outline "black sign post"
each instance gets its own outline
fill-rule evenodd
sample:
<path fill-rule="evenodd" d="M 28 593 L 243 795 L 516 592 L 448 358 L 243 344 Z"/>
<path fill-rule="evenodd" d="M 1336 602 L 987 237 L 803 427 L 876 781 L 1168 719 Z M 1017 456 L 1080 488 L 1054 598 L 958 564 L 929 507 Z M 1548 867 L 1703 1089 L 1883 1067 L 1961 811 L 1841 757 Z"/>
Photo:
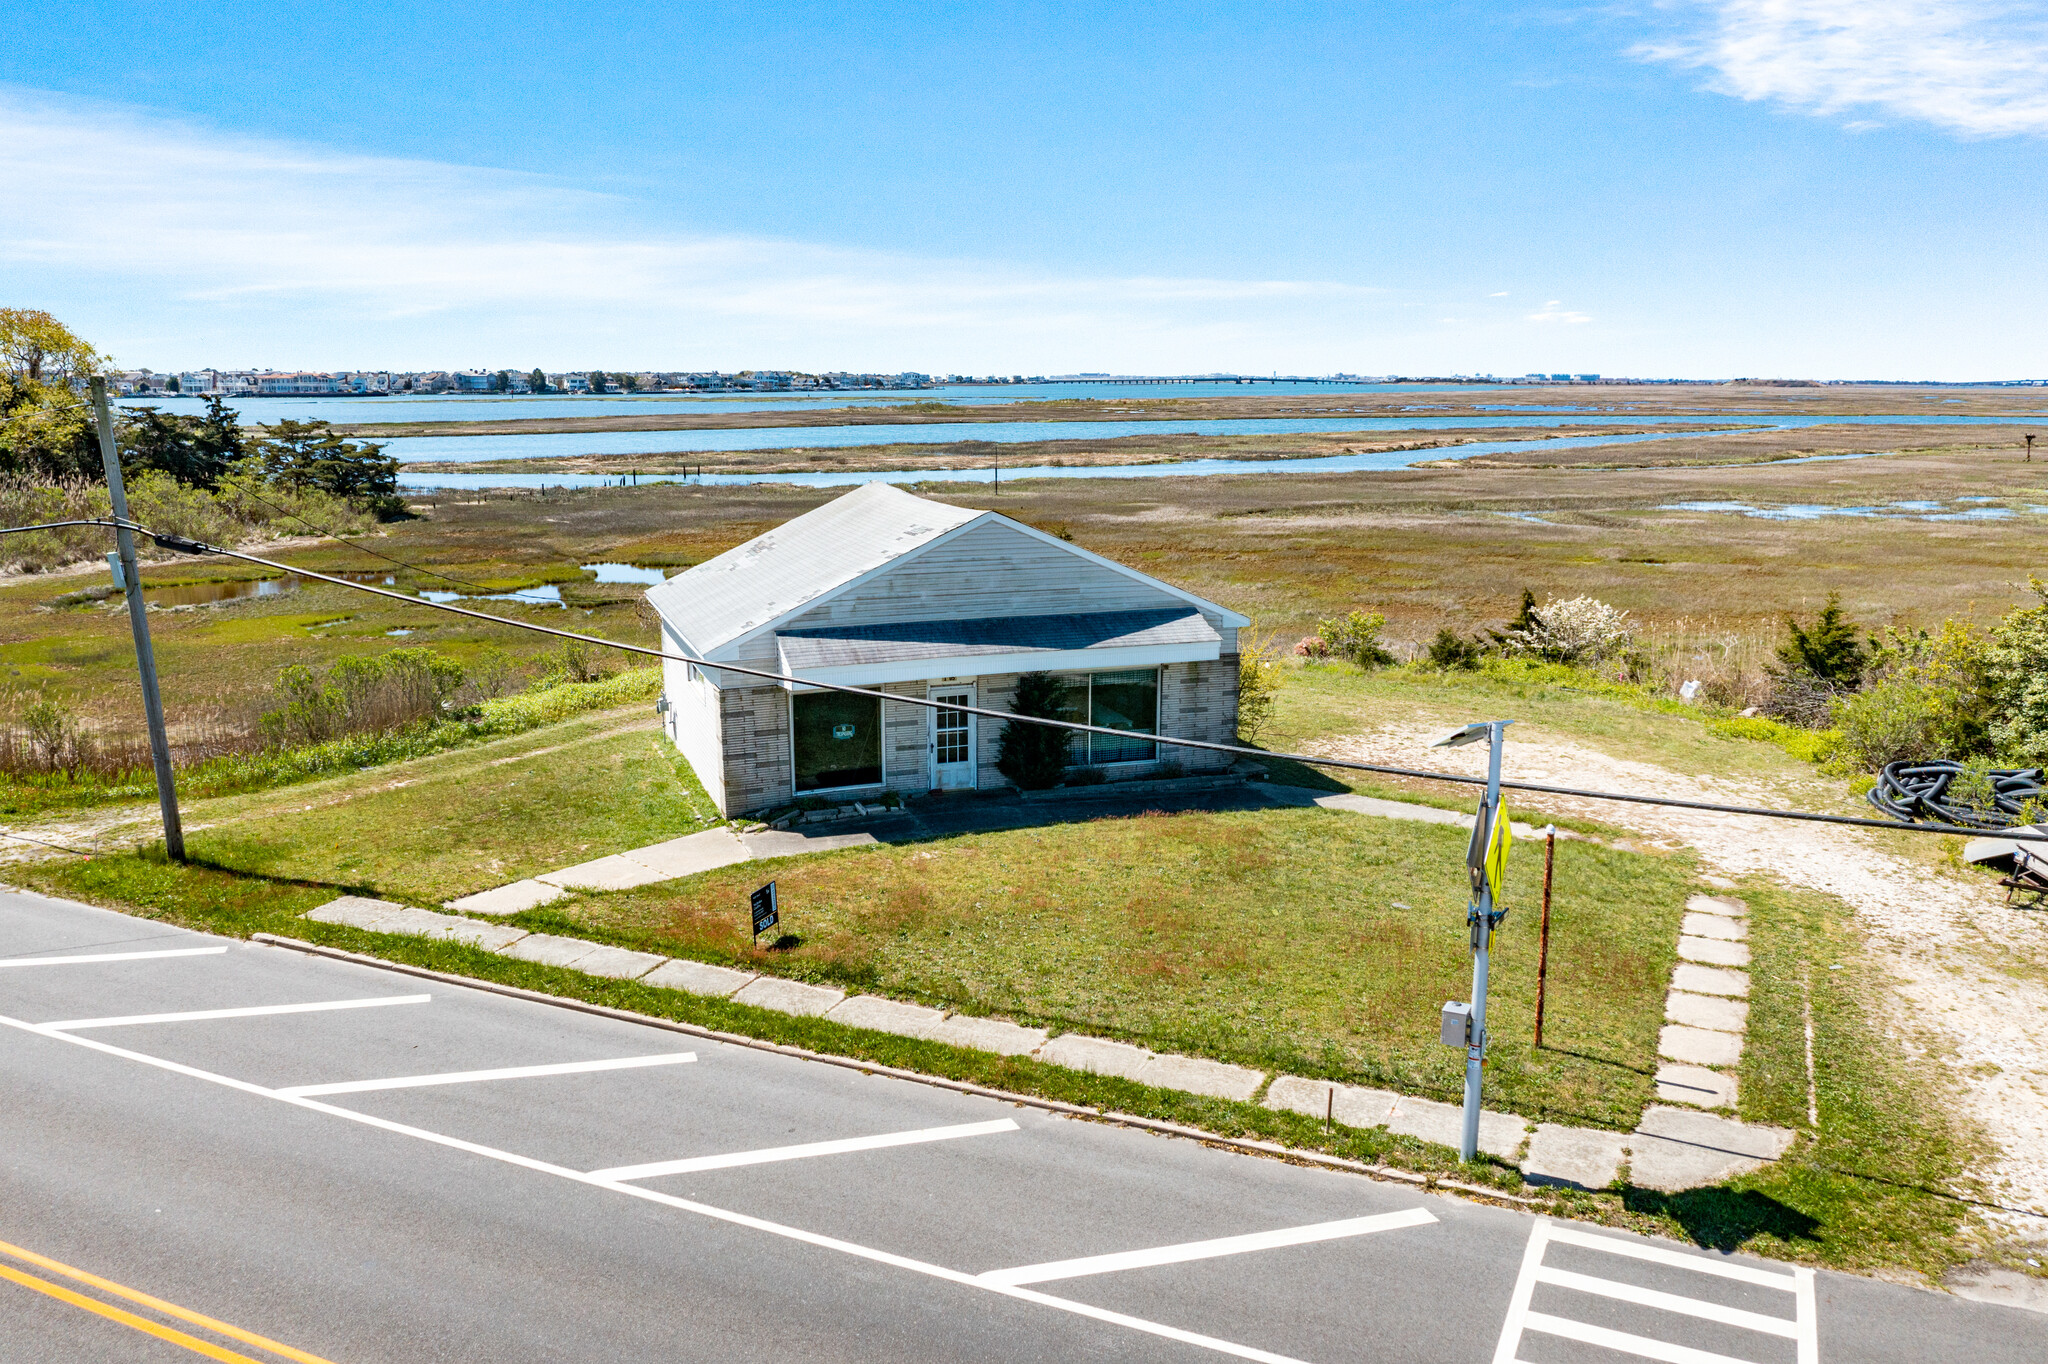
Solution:
<path fill-rule="evenodd" d="M 751 900 L 752 931 L 757 946 L 760 934 L 778 925 L 779 917 L 776 883 L 772 881 L 752 892 Z"/>

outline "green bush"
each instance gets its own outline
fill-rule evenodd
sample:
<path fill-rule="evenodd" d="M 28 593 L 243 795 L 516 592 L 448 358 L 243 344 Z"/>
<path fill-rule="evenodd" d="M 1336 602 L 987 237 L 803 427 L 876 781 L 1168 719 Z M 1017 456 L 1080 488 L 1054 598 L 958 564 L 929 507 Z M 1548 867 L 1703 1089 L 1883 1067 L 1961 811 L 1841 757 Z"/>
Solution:
<path fill-rule="evenodd" d="M 1329 655 L 1345 659 L 1363 668 L 1386 666 L 1396 662 L 1395 656 L 1383 646 L 1380 635 L 1386 624 L 1384 614 L 1355 609 L 1342 618 L 1319 620 L 1316 634 L 1326 647 Z"/>
<path fill-rule="evenodd" d="M 1857 637 L 1858 627 L 1843 614 L 1839 593 L 1832 591 L 1810 630 L 1790 616 L 1785 616 L 1786 641 L 1777 651 L 1778 660 L 1785 674 L 1805 674 L 1836 686 L 1854 687 L 1870 659 L 1870 651 Z"/>
<path fill-rule="evenodd" d="M 1239 680 L 1236 731 L 1236 742 L 1246 745 L 1253 745 L 1270 720 L 1284 673 L 1270 636 L 1257 636 L 1248 628 L 1239 632 Z"/>
<path fill-rule="evenodd" d="M 2042 599 L 2042 605 L 2009 612 L 1995 629 L 1984 653 L 1985 682 L 1991 705 L 1990 739 L 2005 761 L 2016 766 L 2048 765 L 2048 583 L 2030 575 L 2029 585 Z"/>
<path fill-rule="evenodd" d="M 1464 638 L 1448 627 L 1442 627 L 1427 647 L 1426 661 L 1429 666 L 1444 671 L 1477 669 L 1484 652 L 1484 647 L 1478 640 Z"/>
<path fill-rule="evenodd" d="M 1839 737 L 1834 754 L 1840 764 L 1856 771 L 1873 772 L 1892 762 L 1921 762 L 1952 755 L 1944 751 L 1940 736 L 1946 719 L 1938 695 L 1905 673 L 1895 673 L 1834 704 L 1833 719 Z"/>
<path fill-rule="evenodd" d="M 998 740 L 997 769 L 1024 790 L 1044 790 L 1057 785 L 1065 774 L 1072 732 L 1043 725 L 1005 722 Z M 1010 708 L 1018 716 L 1052 719 L 1070 719 L 1071 702 L 1069 686 L 1045 671 L 1020 675 Z"/>

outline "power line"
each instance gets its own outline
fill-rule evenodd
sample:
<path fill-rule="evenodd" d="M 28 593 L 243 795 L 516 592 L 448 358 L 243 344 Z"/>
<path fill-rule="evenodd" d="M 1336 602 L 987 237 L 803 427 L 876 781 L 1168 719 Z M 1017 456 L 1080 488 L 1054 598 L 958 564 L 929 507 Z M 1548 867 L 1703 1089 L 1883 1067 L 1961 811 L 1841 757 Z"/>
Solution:
<path fill-rule="evenodd" d="M 223 555 L 385 597 L 490 623 L 732 674 L 943 711 L 967 713 L 1005 722 L 1024 722 L 1081 733 L 1100 734 L 1130 740 L 1131 731 L 1049 718 L 1025 716 L 805 678 L 606 639 L 535 623 L 510 619 L 357 583 L 174 535 L 154 532 L 131 524 L 162 547 L 189 553 Z M 1943 824 L 1923 824 L 1620 793 L 1587 790 L 1504 780 L 1502 788 L 1541 794 L 1820 823 L 1950 835 L 1983 836 L 1984 830 Z M 1141 736 L 1148 742 L 1263 760 L 1282 759 L 1307 765 L 1468 785 L 1485 785 L 1487 779 L 1302 754 L 1280 753 L 1230 744 L 1152 734 Z M 1998 836 L 2012 840 L 2048 843 L 2048 834 L 2004 829 Z"/>
<path fill-rule="evenodd" d="M 353 548 L 408 570 L 473 589 L 480 593 L 489 594 L 491 590 L 488 586 L 457 578 L 435 570 L 411 564 L 363 545 L 358 544 L 287 509 L 249 490 L 246 486 L 231 480 L 222 480 L 235 490 L 312 529 Z"/>

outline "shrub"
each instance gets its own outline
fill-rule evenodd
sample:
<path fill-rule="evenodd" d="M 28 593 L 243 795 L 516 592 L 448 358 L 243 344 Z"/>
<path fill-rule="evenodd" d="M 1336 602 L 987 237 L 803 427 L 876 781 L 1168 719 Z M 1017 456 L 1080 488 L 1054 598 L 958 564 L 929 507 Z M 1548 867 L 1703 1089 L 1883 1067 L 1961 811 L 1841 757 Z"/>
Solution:
<path fill-rule="evenodd" d="M 285 704 L 261 717 L 260 724 L 266 739 L 275 744 L 316 744 L 348 734 L 392 731 L 439 715 L 465 679 L 461 664 L 428 648 L 410 646 L 373 656 L 346 656 L 335 660 L 324 673 L 300 664 L 281 669 L 275 687 Z"/>
<path fill-rule="evenodd" d="M 1939 736 L 1944 717 L 1938 696 L 1905 673 L 1895 673 L 1881 679 L 1864 690 L 1835 701 L 1832 718 L 1839 735 L 1837 754 L 1840 762 L 1861 771 L 1874 772 L 1893 762 L 1920 762 L 1946 756 Z"/>
<path fill-rule="evenodd" d="M 2042 605 L 2010 611 L 1994 629 L 1983 657 L 1985 686 L 1992 714 L 1987 735 L 2004 758 L 2015 765 L 2048 765 L 2048 583 L 2030 575 L 2029 585 L 2042 599 Z"/>
<path fill-rule="evenodd" d="M 1270 636 L 1257 636 L 1247 629 L 1239 632 L 1239 665 L 1237 713 L 1235 734 L 1237 743 L 1248 745 L 1254 744 L 1269 722 L 1284 675 Z"/>
<path fill-rule="evenodd" d="M 1448 627 L 1442 627 L 1427 647 L 1426 660 L 1429 666 L 1444 671 L 1477 669 L 1483 653 L 1483 647 L 1479 641 L 1462 637 Z"/>
<path fill-rule="evenodd" d="M 1533 624 L 1510 627 L 1503 638 L 1505 648 L 1558 663 L 1581 664 L 1597 662 L 1625 651 L 1634 639 L 1627 612 L 1590 596 L 1564 600 L 1552 599 L 1532 613 L 1525 603 L 1524 617 L 1534 615 Z"/>
<path fill-rule="evenodd" d="M 1318 621 L 1317 636 L 1325 647 L 1325 655 L 1343 658 L 1363 668 L 1384 666 L 1396 662 L 1395 656 L 1384 647 L 1379 638 L 1386 622 L 1383 614 L 1355 609 L 1343 617 Z"/>
<path fill-rule="evenodd" d="M 1043 790 L 1058 785 L 1066 770 L 1072 732 L 1038 724 L 1005 722 L 998 740 L 997 769 L 1024 790 Z M 1069 686 L 1047 672 L 1021 674 L 1009 710 L 1019 716 L 1048 719 L 1068 719 L 1071 706 Z"/>
<path fill-rule="evenodd" d="M 1839 593 L 1832 591 L 1810 631 L 1789 615 L 1785 617 L 1786 641 L 1775 653 L 1786 675 L 1807 674 L 1839 689 L 1854 689 L 1870 660 L 1870 651 L 1857 637 L 1857 626 L 1842 613 Z"/>
<path fill-rule="evenodd" d="M 1304 637 L 1295 644 L 1293 652 L 1296 656 L 1316 660 L 1327 660 L 1331 655 L 1329 644 L 1319 635 L 1309 635 Z"/>

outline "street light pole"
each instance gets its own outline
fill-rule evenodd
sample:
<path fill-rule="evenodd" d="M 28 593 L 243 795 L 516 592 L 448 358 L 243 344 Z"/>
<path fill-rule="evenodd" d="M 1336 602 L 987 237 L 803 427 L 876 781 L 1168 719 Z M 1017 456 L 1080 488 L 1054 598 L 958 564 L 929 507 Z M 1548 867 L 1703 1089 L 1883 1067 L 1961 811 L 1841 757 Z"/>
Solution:
<path fill-rule="evenodd" d="M 116 520 L 117 561 L 134 639 L 168 857 L 175 862 L 186 860 L 170 754 L 133 535 L 127 525 L 129 519 L 114 428 L 104 378 L 91 379 L 91 396 L 97 418 L 99 441 L 109 488 L 112 517 Z"/>
<path fill-rule="evenodd" d="M 1493 934 L 1504 915 L 1496 906 L 1499 882 L 1504 873 L 1506 843 L 1509 836 L 1500 791 L 1504 731 L 1510 720 L 1473 723 L 1435 742 L 1434 747 L 1461 746 L 1484 739 L 1490 746 L 1486 795 L 1477 813 L 1467 859 L 1472 896 L 1468 906 L 1468 925 L 1473 962 L 1472 1000 L 1462 1007 L 1466 1068 L 1460 1149 L 1461 1159 L 1468 1162 L 1476 1158 L 1481 1114 L 1482 1074 L 1487 1039 L 1486 1018 L 1490 951 Z M 1458 1040 L 1450 1026 L 1460 1006 L 1447 1005 L 1445 1042 Z"/>

